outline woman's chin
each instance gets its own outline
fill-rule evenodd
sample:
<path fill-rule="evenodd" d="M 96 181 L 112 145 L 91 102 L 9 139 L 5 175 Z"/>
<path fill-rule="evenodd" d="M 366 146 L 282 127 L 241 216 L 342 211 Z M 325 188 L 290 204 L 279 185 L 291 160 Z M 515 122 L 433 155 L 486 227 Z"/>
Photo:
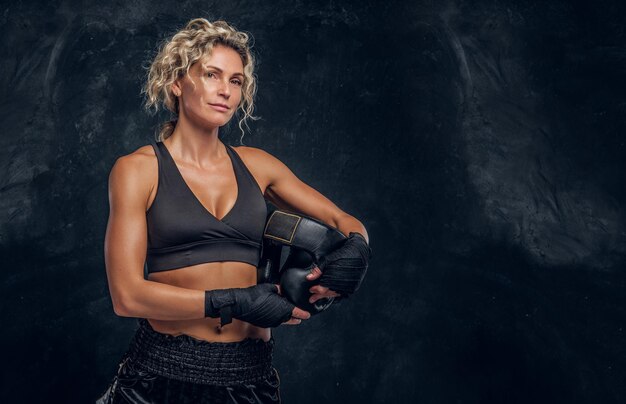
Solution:
<path fill-rule="evenodd" d="M 221 119 L 220 120 L 214 119 L 208 120 L 210 119 L 205 119 L 203 120 L 198 121 L 193 125 L 195 126 L 206 129 L 213 128 L 217 128 L 225 126 L 231 120 L 227 120 Z"/>
<path fill-rule="evenodd" d="M 229 116 L 227 120 L 224 116 L 220 118 L 216 119 L 209 119 L 205 120 L 205 125 L 212 127 L 222 127 L 229 123 L 231 119 Z"/>

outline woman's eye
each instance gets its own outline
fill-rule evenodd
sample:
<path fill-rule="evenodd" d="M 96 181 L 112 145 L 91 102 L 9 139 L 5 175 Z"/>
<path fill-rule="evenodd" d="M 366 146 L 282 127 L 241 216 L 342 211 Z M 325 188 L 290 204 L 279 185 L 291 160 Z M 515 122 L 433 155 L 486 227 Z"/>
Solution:
<path fill-rule="evenodd" d="M 232 80 L 231 82 L 238 86 L 241 86 L 242 84 L 242 82 L 240 80 L 236 79 Z"/>
<path fill-rule="evenodd" d="M 215 73 L 211 72 L 209 72 L 207 73 L 208 77 L 214 77 L 216 76 Z"/>

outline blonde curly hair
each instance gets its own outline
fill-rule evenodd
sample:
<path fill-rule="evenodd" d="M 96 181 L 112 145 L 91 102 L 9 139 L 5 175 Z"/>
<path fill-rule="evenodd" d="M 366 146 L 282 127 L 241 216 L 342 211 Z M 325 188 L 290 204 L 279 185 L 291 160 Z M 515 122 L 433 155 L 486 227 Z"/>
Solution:
<path fill-rule="evenodd" d="M 239 121 L 239 127 L 242 133 L 242 138 L 245 133 L 243 127 L 244 123 L 249 130 L 246 119 L 259 119 L 252 115 L 254 107 L 254 97 L 256 93 L 256 75 L 254 74 L 255 60 L 251 52 L 251 35 L 238 30 L 233 26 L 222 20 L 211 22 L 203 18 L 197 18 L 188 22 L 186 26 L 171 37 L 163 42 L 156 56 L 148 68 L 147 80 L 140 93 L 146 94 L 145 109 L 149 111 L 153 109 L 155 114 L 161 105 L 172 113 L 178 116 L 178 98 L 173 95 L 171 88 L 174 81 L 188 73 L 191 66 L 205 55 L 210 55 L 214 46 L 221 45 L 230 47 L 240 55 L 244 68 L 244 81 L 242 87 L 242 98 L 237 110 L 243 114 Z M 157 137 L 157 141 L 162 141 L 171 135 L 176 125 L 177 118 L 161 125 Z"/>

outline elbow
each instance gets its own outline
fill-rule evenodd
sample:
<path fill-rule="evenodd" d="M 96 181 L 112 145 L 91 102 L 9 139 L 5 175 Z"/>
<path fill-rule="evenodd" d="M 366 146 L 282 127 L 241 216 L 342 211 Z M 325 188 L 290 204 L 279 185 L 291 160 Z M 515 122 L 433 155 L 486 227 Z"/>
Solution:
<path fill-rule="evenodd" d="M 145 311 L 140 301 L 144 287 L 143 281 L 135 281 L 130 279 L 118 280 L 117 278 L 115 282 L 109 282 L 109 289 L 114 313 L 118 316 L 123 317 L 142 317 Z"/>
<path fill-rule="evenodd" d="M 118 316 L 123 317 L 138 317 L 135 309 L 136 305 L 128 295 L 124 295 L 120 293 L 112 294 L 112 301 L 114 313 Z"/>
<path fill-rule="evenodd" d="M 113 305 L 113 309 L 115 314 L 120 317 L 133 317 L 133 315 L 131 315 L 131 310 L 129 310 L 127 306 L 118 303 Z"/>

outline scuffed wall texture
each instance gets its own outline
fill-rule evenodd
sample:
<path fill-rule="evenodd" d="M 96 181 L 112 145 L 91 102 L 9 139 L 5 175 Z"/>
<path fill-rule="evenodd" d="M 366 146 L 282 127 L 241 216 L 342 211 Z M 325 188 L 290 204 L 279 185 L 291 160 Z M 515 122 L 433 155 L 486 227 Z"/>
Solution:
<path fill-rule="evenodd" d="M 367 225 L 374 255 L 366 282 L 352 300 L 299 326 L 277 328 L 275 363 L 280 373 L 285 403 L 351 402 L 444 403 L 620 403 L 626 401 L 625 287 L 626 67 L 625 6 L 620 1 L 446 1 L 400 2 L 206 2 L 4 2 L 0 11 L 0 79 L 3 131 L 0 142 L 1 341 L 4 348 L 0 402 L 92 402 L 108 385 L 137 323 L 113 314 L 104 268 L 103 240 L 108 212 L 107 183 L 109 171 L 116 158 L 146 144 L 165 115 L 152 117 L 142 111 L 140 90 L 146 66 L 160 42 L 193 17 L 223 18 L 255 36 L 259 83 L 257 120 L 242 141 L 276 155 L 304 180 Z M 224 129 L 223 141 L 238 145 L 241 135 L 234 124 Z"/>

